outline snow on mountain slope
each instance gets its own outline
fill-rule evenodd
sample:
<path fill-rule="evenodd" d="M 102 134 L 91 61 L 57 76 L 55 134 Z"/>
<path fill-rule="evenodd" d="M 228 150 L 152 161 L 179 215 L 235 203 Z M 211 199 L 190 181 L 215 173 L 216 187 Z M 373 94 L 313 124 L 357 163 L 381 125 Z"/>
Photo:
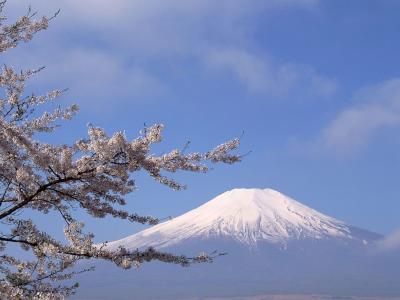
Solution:
<path fill-rule="evenodd" d="M 195 264 L 187 268 L 155 261 L 141 266 L 140 272 L 132 271 L 122 272 L 109 264 L 96 263 L 96 273 L 92 273 L 83 280 L 77 299 L 132 299 L 132 294 L 137 299 L 202 299 L 223 296 L 235 298 L 241 296 L 283 293 L 309 295 L 315 294 L 332 295 L 332 299 L 375 295 L 400 296 L 400 254 L 376 253 L 375 248 L 376 242 L 380 235 L 352 226 L 318 212 L 276 191 L 269 189 L 235 189 L 224 193 L 199 207 L 171 220 L 149 228 L 126 238 L 109 243 L 109 247 L 124 246 L 133 250 L 152 246 L 163 251 L 191 257 L 202 251 L 206 253 L 228 253 L 222 257 L 218 257 L 212 264 Z"/>
<path fill-rule="evenodd" d="M 158 248 L 169 247 L 186 240 L 195 238 L 199 239 L 220 238 L 232 239 L 238 242 L 253 245 L 260 241 L 264 241 L 272 243 L 283 243 L 290 240 L 317 239 L 329 238 L 355 240 L 365 243 L 371 238 L 366 231 L 357 229 L 343 222 L 320 213 L 272 189 L 233 189 L 222 194 L 201 206 L 173 219 L 155 226 L 133 235 L 120 240 L 108 243 L 108 247 L 115 248 L 121 245 L 133 249 L 152 246 Z"/>

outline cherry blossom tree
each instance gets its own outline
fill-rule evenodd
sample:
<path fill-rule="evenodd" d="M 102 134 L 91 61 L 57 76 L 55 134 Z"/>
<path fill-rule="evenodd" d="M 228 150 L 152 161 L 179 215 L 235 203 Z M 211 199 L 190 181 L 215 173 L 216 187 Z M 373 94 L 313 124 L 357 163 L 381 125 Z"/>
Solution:
<path fill-rule="evenodd" d="M 37 134 L 54 133 L 62 120 L 71 120 L 78 110 L 76 105 L 62 109 L 58 108 L 51 112 L 45 112 L 42 105 L 56 100 L 64 92 L 60 90 L 51 91 L 44 95 L 25 94 L 25 82 L 41 70 L 16 71 L 12 67 L 4 66 L 0 75 L 0 85 L 3 90 L 0 100 L 0 299 L 62 299 L 74 292 L 79 284 L 67 284 L 77 272 L 73 266 L 79 261 L 85 259 L 100 259 L 113 262 L 120 267 L 126 269 L 154 260 L 186 266 L 191 263 L 212 261 L 213 255 L 202 254 L 196 257 L 179 256 L 151 249 L 130 251 L 122 247 L 116 250 L 107 249 L 106 244 L 93 244 L 94 234 L 84 232 L 84 224 L 75 219 L 74 210 L 81 209 L 94 218 L 112 217 L 145 224 L 157 224 L 160 220 L 151 216 L 142 216 L 124 209 L 127 195 L 135 190 L 133 173 L 143 171 L 160 183 L 178 191 L 185 187 L 165 174 L 181 170 L 204 173 L 209 170 L 209 163 L 225 163 L 230 164 L 240 161 L 241 157 L 232 153 L 239 145 L 238 139 L 226 142 L 206 153 L 184 153 L 178 149 L 162 155 L 151 154 L 152 145 L 161 142 L 163 125 L 158 124 L 145 128 L 135 140 L 128 140 L 122 131 L 109 135 L 101 128 L 89 126 L 88 136 L 69 145 L 55 145 L 38 141 Z M 46 30 L 52 18 L 45 17 L 39 18 L 30 11 L 9 26 L 5 17 L 0 16 L 0 53 L 10 50 L 22 42 L 29 42 L 38 31 Z M 58 215 L 65 224 L 64 232 L 65 240 L 60 240 L 39 228 L 29 216 L 30 212 L 41 213 L 44 219 L 50 213 Z M 16 255 L 15 245 L 27 251 L 27 255 Z M 0 5 L 1 16 L 5 5 L 4 0 Z"/>

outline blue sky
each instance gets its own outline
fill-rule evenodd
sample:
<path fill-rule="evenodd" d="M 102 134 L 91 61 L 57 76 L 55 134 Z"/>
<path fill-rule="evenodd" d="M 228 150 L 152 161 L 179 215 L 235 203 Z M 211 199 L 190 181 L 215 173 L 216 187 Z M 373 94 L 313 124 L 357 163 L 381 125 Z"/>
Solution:
<path fill-rule="evenodd" d="M 1 61 L 19 68 L 47 66 L 28 86 L 28 90 L 39 93 L 55 88 L 70 88 L 62 100 L 63 104 L 78 103 L 81 108 L 79 115 L 60 130 L 56 136 L 40 137 L 55 143 L 65 143 L 86 135 L 86 123 L 91 123 L 105 128 L 109 133 L 124 129 L 128 137 L 135 138 L 144 124 L 165 123 L 165 142 L 153 151 L 160 152 L 183 147 L 189 139 L 192 151 L 205 151 L 224 141 L 244 133 L 240 153 L 252 151 L 241 163 L 233 166 L 217 166 L 208 174 L 177 173 L 177 178 L 188 185 L 187 191 L 173 192 L 140 174 L 136 176 L 139 190 L 129 196 L 128 209 L 161 217 L 176 216 L 201 204 L 222 192 L 235 187 L 271 187 L 327 214 L 364 228 L 386 234 L 400 228 L 400 186 L 399 182 L 400 160 L 400 65 L 398 57 L 400 46 L 398 38 L 400 2 L 396 1 L 240 0 L 231 1 L 157 0 L 138 1 L 14 0 L 8 3 L 5 13 L 11 17 L 26 12 L 29 5 L 40 14 L 50 15 L 61 8 L 61 12 L 46 32 L 40 33 L 33 42 L 8 52 Z M 121 238 L 144 227 L 115 220 L 92 221 L 82 216 L 99 240 Z"/>

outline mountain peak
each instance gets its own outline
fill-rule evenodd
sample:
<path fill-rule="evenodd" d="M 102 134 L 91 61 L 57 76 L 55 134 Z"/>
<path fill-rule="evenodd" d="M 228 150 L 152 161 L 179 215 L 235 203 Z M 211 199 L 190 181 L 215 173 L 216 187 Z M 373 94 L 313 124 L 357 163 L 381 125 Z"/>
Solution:
<path fill-rule="evenodd" d="M 231 211 L 237 209 L 241 209 L 242 213 L 246 210 L 258 210 L 264 213 L 273 210 L 281 209 L 291 204 L 297 206 L 307 207 L 275 190 L 268 188 L 263 189 L 253 188 L 236 188 L 221 194 L 198 208 L 209 208 L 207 209 L 216 208 L 214 209 L 224 208 L 224 212 Z"/>
<path fill-rule="evenodd" d="M 364 240 L 353 233 L 351 227 L 343 222 L 325 215 L 273 189 L 241 188 L 231 190 L 223 193 L 199 207 L 171 220 L 160 224 L 128 237 L 108 244 L 111 248 L 123 245 L 129 248 L 136 248 L 152 246 L 161 248 L 171 246 L 186 240 L 198 238 L 204 239 L 211 238 L 218 238 L 231 239 L 241 243 L 253 245 L 261 241 L 273 243 L 285 243 L 291 240 L 332 238 Z"/>

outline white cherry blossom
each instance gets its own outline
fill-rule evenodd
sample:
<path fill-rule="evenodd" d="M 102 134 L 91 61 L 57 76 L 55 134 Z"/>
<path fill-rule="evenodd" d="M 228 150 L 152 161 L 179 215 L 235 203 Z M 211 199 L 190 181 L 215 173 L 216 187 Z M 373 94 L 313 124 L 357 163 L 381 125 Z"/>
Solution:
<path fill-rule="evenodd" d="M 180 190 L 185 186 L 166 175 L 179 171 L 208 172 L 210 163 L 234 163 L 240 160 L 240 156 L 230 153 L 240 145 L 238 139 L 223 143 L 207 153 L 185 153 L 177 149 L 163 155 L 156 155 L 151 152 L 151 146 L 162 141 L 163 124 L 158 124 L 145 128 L 135 140 L 128 140 L 123 131 L 109 135 L 101 128 L 89 125 L 87 138 L 80 139 L 71 145 L 56 145 L 39 142 L 36 138 L 37 133 L 53 133 L 62 120 L 69 120 L 78 112 L 78 107 L 74 105 L 65 109 L 58 108 L 51 112 L 40 112 L 43 104 L 56 100 L 65 91 L 59 90 L 51 91 L 44 95 L 25 95 L 25 82 L 42 69 L 18 72 L 9 66 L 4 66 L 0 75 L 0 88 L 4 91 L 0 100 L 0 299 L 61 299 L 73 293 L 78 286 L 61 284 L 64 280 L 71 279 L 78 271 L 72 268 L 77 261 L 84 259 L 101 259 L 113 262 L 122 268 L 138 267 L 141 263 L 154 260 L 186 266 L 191 263 L 212 261 L 213 257 L 204 253 L 192 258 L 161 252 L 152 248 L 142 251 L 120 248 L 111 250 L 104 245 L 94 245 L 94 234 L 84 232 L 84 224 L 75 219 L 74 212 L 78 208 L 95 218 L 112 217 L 145 224 L 156 224 L 160 221 L 154 216 L 142 216 L 124 209 L 127 195 L 135 190 L 134 172 L 145 172 L 153 179 L 175 190 Z M 29 42 L 37 32 L 47 29 L 51 18 L 43 17 L 36 20 L 36 15 L 30 11 L 13 24 L 6 24 L 6 17 L 0 17 L 0 54 L 15 47 L 21 42 Z M 44 219 L 49 212 L 54 212 L 65 221 L 64 235 L 67 241 L 59 240 L 37 227 L 29 217 L 29 211 L 43 214 Z M 33 259 L 27 260 L 14 255 L 13 248 L 15 244 L 30 252 Z M 6 4 L 0 1 L 0 12 Z"/>

